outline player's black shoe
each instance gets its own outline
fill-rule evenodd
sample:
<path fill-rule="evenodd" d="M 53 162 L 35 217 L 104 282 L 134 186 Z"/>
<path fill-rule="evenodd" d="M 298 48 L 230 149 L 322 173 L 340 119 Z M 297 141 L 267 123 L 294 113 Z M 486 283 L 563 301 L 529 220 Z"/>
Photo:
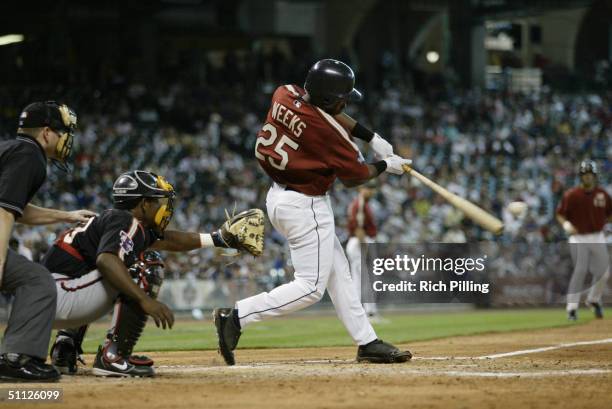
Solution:
<path fill-rule="evenodd" d="M 151 366 L 141 365 L 134 365 L 128 362 L 128 360 L 105 351 L 106 350 L 100 345 L 93 365 L 93 369 L 92 373 L 97 376 L 114 377 L 151 377 L 155 375 L 155 371 Z"/>
<path fill-rule="evenodd" d="M 11 382 L 54 382 L 59 380 L 61 376 L 60 372 L 52 365 L 45 364 L 43 360 L 23 354 L 12 353 L 0 354 L 0 380 Z"/>
<path fill-rule="evenodd" d="M 128 362 L 134 365 L 139 366 L 147 366 L 151 367 L 154 366 L 154 361 L 149 357 L 145 355 L 130 355 L 128 359 Z"/>
<path fill-rule="evenodd" d="M 401 351 L 394 346 L 379 339 L 358 347 L 357 358 L 357 362 L 383 363 L 400 363 L 408 361 L 412 358 L 412 354 L 408 351 Z"/>
<path fill-rule="evenodd" d="M 595 318 L 599 319 L 603 319 L 603 309 L 601 304 L 596 302 L 587 302 L 587 306 L 590 307 L 593 311 Z"/>
<path fill-rule="evenodd" d="M 224 359 L 227 365 L 234 365 L 235 363 L 234 353 L 233 352 L 237 345 L 241 334 L 241 330 L 239 325 L 236 321 L 235 313 L 233 308 L 216 308 L 213 312 L 213 317 L 218 339 L 218 350 Z"/>
<path fill-rule="evenodd" d="M 77 347 L 73 338 L 58 334 L 50 352 L 51 362 L 62 374 L 69 375 L 75 375 L 77 372 L 77 360 L 84 364 L 85 363 L 79 352 L 80 348 Z"/>
<path fill-rule="evenodd" d="M 577 321 L 577 311 L 575 310 L 571 310 L 569 311 L 568 312 L 568 320 L 571 321 Z"/>

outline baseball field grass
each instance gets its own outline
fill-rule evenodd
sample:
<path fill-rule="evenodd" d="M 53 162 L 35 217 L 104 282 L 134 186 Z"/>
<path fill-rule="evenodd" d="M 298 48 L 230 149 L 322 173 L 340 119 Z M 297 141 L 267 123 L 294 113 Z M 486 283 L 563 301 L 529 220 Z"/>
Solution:
<path fill-rule="evenodd" d="M 374 326 L 380 338 L 395 343 L 404 343 L 456 336 L 551 328 L 585 323 L 593 319 L 589 310 L 580 310 L 578 323 L 569 323 L 562 308 L 548 309 L 478 310 L 454 312 L 415 312 L 384 314 L 384 320 Z M 272 320 L 252 325 L 245 331 L 240 343 L 240 348 L 289 348 L 351 346 L 351 339 L 336 316 L 328 314 L 313 316 L 297 316 Z M 189 320 L 178 320 L 172 330 L 164 330 L 156 328 L 152 320 L 150 320 L 136 348 L 136 352 L 157 351 L 207 350 L 217 348 L 215 332 L 211 319 L 201 321 Z M 91 326 L 84 342 L 85 353 L 95 353 L 97 347 L 102 341 L 108 328 L 108 323 L 101 322 Z"/>

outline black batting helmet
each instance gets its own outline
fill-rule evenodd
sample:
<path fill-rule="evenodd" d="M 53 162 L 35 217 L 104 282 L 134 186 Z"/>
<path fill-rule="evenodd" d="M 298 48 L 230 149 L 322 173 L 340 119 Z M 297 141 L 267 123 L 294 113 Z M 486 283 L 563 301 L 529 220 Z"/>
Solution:
<path fill-rule="evenodd" d="M 113 190 L 112 195 L 115 208 L 122 209 L 132 209 L 137 206 L 142 198 L 168 198 L 167 204 L 162 205 L 155 216 L 155 223 L 160 229 L 163 232 L 169 223 L 173 215 L 173 201 L 175 197 L 175 192 L 173 186 L 169 183 L 163 177 L 151 172 L 140 170 L 136 170 L 124 173 L 118 177 L 113 186 Z"/>
<path fill-rule="evenodd" d="M 310 97 L 310 101 L 314 104 L 323 108 L 329 107 L 340 101 L 358 101 L 362 99 L 362 93 L 354 88 L 355 80 L 355 76 L 353 70 L 346 64 L 340 61 L 332 59 L 324 59 L 315 63 L 308 72 L 304 86 Z"/>
<path fill-rule="evenodd" d="M 593 173 L 596 177 L 598 173 L 597 163 L 592 160 L 585 160 L 580 163 L 579 170 L 579 174 L 582 175 L 589 173 Z"/>

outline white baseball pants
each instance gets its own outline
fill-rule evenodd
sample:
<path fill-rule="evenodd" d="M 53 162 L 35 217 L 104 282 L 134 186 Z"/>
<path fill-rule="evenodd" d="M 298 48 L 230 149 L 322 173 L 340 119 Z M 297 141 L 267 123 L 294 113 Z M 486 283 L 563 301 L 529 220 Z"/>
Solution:
<path fill-rule="evenodd" d="M 585 291 L 585 287 L 584 283 L 587 272 L 591 273 L 593 278 L 587 296 L 587 302 L 602 303 L 602 297 L 606 287 L 610 272 L 610 261 L 608 253 L 606 240 L 603 232 L 588 234 L 578 234 L 570 236 L 569 240 L 571 253 L 574 264 L 574 270 L 570 282 L 567 297 L 567 312 L 578 308 L 581 296 Z"/>
<path fill-rule="evenodd" d="M 356 237 L 351 237 L 348 241 L 346 247 L 346 255 L 349 261 L 351 274 L 353 282 L 354 282 L 359 299 L 361 300 L 362 291 L 362 287 L 361 283 L 362 279 L 361 246 L 360 240 Z M 377 304 L 373 302 L 363 303 L 364 309 L 368 315 L 374 315 L 378 313 Z M 371 243 L 373 242 L 368 236 L 365 240 L 366 243 Z"/>
<path fill-rule="evenodd" d="M 319 301 L 327 288 L 338 316 L 357 345 L 367 344 L 377 338 L 362 306 L 355 285 L 351 279 L 349 265 L 340 242 L 335 233 L 335 225 L 333 212 L 328 196 L 308 196 L 298 192 L 285 190 L 283 186 L 274 184 L 268 192 L 266 204 L 268 216 L 273 226 L 287 239 L 295 272 L 293 281 L 278 287 L 268 293 L 266 292 L 241 300 L 236 303 L 241 325 L 243 329 L 252 323 L 283 315 L 305 308 Z"/>
<path fill-rule="evenodd" d="M 78 278 L 72 278 L 58 274 L 53 274 L 56 283 L 57 297 L 57 306 L 55 319 L 52 326 L 59 329 L 66 328 L 76 328 L 90 323 L 100 318 L 111 311 L 119 292 L 107 282 L 97 270 L 91 272 Z"/>

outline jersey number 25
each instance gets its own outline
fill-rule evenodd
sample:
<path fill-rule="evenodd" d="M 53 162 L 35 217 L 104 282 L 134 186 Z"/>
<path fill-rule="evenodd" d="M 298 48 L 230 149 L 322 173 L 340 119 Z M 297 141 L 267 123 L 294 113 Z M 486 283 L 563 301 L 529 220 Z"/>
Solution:
<path fill-rule="evenodd" d="M 269 137 L 263 136 L 258 136 L 255 147 L 255 154 L 256 158 L 265 162 L 267 160 L 270 165 L 279 170 L 285 170 L 289 159 L 288 153 L 285 149 L 286 146 L 296 151 L 299 149 L 299 144 L 292 140 L 286 135 L 282 134 L 279 140 L 277 130 L 275 126 L 267 122 L 263 127 L 262 130 L 269 133 Z M 265 148 L 273 145 L 273 151 L 280 156 L 280 162 L 277 160 L 272 158 L 266 151 L 271 151 Z M 259 148 L 264 147 L 264 150 Z"/>

